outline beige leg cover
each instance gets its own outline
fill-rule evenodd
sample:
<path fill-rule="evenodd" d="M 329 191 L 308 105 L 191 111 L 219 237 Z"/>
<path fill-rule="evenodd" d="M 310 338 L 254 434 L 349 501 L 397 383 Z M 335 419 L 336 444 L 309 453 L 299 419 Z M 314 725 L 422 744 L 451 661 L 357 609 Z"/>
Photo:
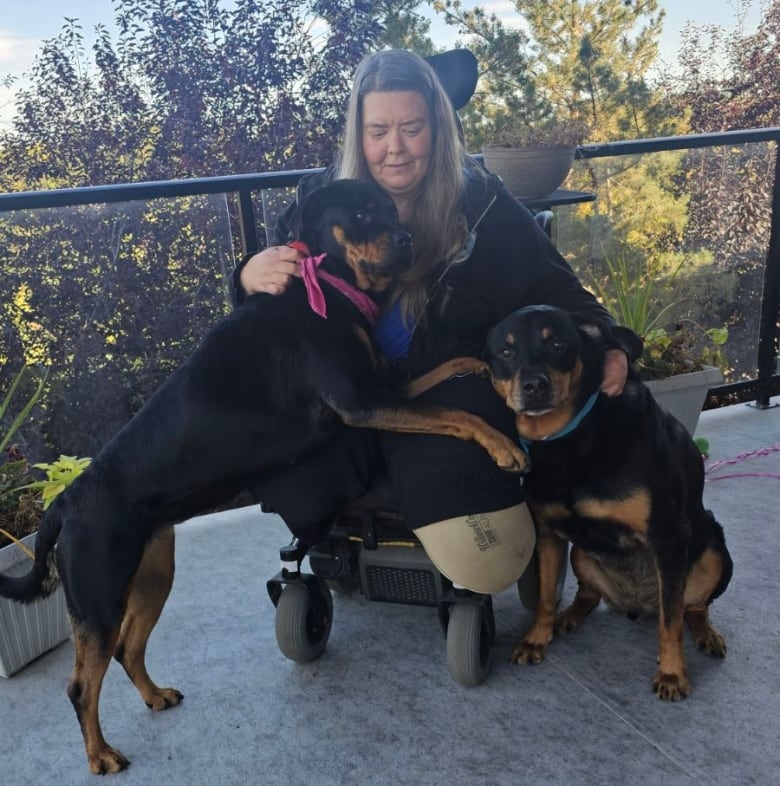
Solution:
<path fill-rule="evenodd" d="M 504 590 L 519 579 L 529 562 L 535 545 L 535 529 L 526 503 L 498 511 L 464 516 L 433 523 L 414 530 L 430 559 L 441 573 L 456 584 L 479 593 L 492 594 Z"/>

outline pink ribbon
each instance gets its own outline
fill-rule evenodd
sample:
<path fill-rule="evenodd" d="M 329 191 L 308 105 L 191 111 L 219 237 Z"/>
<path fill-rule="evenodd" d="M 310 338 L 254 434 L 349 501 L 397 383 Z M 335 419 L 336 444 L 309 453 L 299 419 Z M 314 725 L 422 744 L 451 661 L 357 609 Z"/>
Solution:
<path fill-rule="evenodd" d="M 312 256 L 306 244 L 300 241 L 293 241 L 288 245 L 305 255 L 300 264 L 302 278 L 306 288 L 308 301 L 313 311 L 323 318 L 327 318 L 327 307 L 324 295 L 321 288 L 320 280 L 326 281 L 337 289 L 355 305 L 371 326 L 375 325 L 379 312 L 378 306 L 368 295 L 345 281 L 324 271 L 318 269 L 327 254 Z"/>
<path fill-rule="evenodd" d="M 315 257 L 309 256 L 301 260 L 300 267 L 303 281 L 306 288 L 308 301 L 313 311 L 323 318 L 327 318 L 327 308 L 325 298 L 319 282 L 317 269 L 325 258 L 326 254 L 322 254 Z"/>

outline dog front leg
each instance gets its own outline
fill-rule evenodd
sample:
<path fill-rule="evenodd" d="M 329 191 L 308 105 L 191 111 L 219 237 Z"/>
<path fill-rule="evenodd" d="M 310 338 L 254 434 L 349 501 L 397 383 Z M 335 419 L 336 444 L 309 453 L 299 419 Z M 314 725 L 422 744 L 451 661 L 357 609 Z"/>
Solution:
<path fill-rule="evenodd" d="M 412 402 L 389 406 L 385 405 L 357 410 L 344 408 L 331 401 L 330 405 L 347 425 L 358 427 L 406 433 L 438 434 L 457 438 L 466 441 L 475 441 L 487 451 L 499 467 L 508 471 L 521 472 L 528 468 L 528 459 L 521 447 L 511 439 L 491 426 L 479 416 L 464 411 L 431 405 L 412 406 Z"/>
<path fill-rule="evenodd" d="M 540 527 L 537 533 L 536 555 L 539 584 L 538 602 L 532 627 L 526 632 L 521 641 L 511 654 L 510 660 L 517 663 L 538 664 L 544 659 L 548 645 L 552 639 L 557 605 L 557 589 L 565 543 L 549 529 Z"/>
<path fill-rule="evenodd" d="M 123 667 L 148 707 L 154 710 L 163 710 L 179 704 L 183 697 L 179 691 L 172 688 L 160 688 L 151 679 L 146 669 L 145 658 L 148 639 L 158 620 L 172 587 L 175 567 L 174 554 L 174 526 L 167 526 L 154 536 L 146 546 L 142 560 L 131 584 L 119 638 L 114 651 L 114 657 Z"/>
<path fill-rule="evenodd" d="M 118 634 L 118 630 L 106 641 L 100 636 L 86 631 L 76 620 L 72 620 L 74 633 L 75 655 L 74 669 L 67 691 L 77 715 L 84 740 L 90 771 L 94 774 L 117 773 L 127 768 L 129 761 L 120 751 L 109 746 L 103 736 L 99 719 L 99 698 L 103 680 L 110 661 L 114 643 Z"/>
<path fill-rule="evenodd" d="M 681 543 L 679 550 L 673 547 L 668 548 L 664 556 L 656 554 L 658 566 L 659 608 L 659 647 L 658 668 L 652 684 L 654 693 L 662 700 L 678 701 L 688 696 L 690 690 L 683 650 L 684 589 L 685 579 L 680 561 L 684 560 L 685 548 Z M 671 558 L 665 555 L 672 554 Z"/>
<path fill-rule="evenodd" d="M 444 362 L 430 371 L 406 384 L 402 390 L 404 396 L 408 398 L 414 398 L 443 382 L 455 376 L 461 376 L 473 373 L 487 378 L 489 368 L 486 362 L 476 358 L 466 356 L 464 357 L 457 357 Z"/>

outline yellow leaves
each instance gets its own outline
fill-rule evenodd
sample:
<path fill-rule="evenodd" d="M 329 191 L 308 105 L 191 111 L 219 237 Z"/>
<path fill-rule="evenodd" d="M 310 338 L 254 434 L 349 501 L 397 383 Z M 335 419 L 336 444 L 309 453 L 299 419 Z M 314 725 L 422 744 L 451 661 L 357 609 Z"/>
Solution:
<path fill-rule="evenodd" d="M 91 463 L 91 458 L 78 458 L 74 456 L 61 455 L 54 463 L 35 463 L 34 467 L 46 471 L 47 480 L 30 485 L 41 490 L 44 511 L 50 506 L 56 496 L 75 480 Z"/>
<path fill-rule="evenodd" d="M 39 322 L 29 318 L 34 311 L 32 303 L 33 291 L 27 283 L 21 283 L 15 291 L 5 309 L 11 323 L 17 331 L 23 350 L 23 358 L 25 363 L 30 366 L 42 365 L 51 366 L 51 359 L 49 349 L 56 337 Z"/>
<path fill-rule="evenodd" d="M 23 313 L 29 313 L 33 310 L 29 302 L 32 296 L 32 290 L 26 283 L 22 283 L 18 288 L 13 297 L 13 303 L 18 312 Z"/>

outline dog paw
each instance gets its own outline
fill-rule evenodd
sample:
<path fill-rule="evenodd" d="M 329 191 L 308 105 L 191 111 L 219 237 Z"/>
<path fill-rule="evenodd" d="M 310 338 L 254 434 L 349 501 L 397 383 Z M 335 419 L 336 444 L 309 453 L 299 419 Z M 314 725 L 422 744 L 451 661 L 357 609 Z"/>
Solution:
<path fill-rule="evenodd" d="M 677 674 L 665 674 L 658 670 L 653 681 L 653 692 L 657 695 L 659 699 L 667 701 L 679 701 L 686 698 L 690 691 L 690 685 L 686 676 Z"/>
<path fill-rule="evenodd" d="M 554 632 L 557 634 L 566 634 L 575 631 L 579 626 L 582 620 L 581 616 L 573 612 L 569 609 L 567 609 L 557 615 L 554 625 Z"/>
<path fill-rule="evenodd" d="M 544 659 L 547 647 L 545 645 L 523 641 L 514 649 L 510 657 L 510 662 L 535 665 L 541 663 Z"/>
<path fill-rule="evenodd" d="M 462 357 L 453 359 L 452 364 L 452 370 L 454 375 L 463 375 L 471 373 L 483 378 L 489 378 L 490 374 L 489 366 L 486 362 L 474 357 Z"/>
<path fill-rule="evenodd" d="M 161 711 L 177 705 L 183 700 L 183 694 L 177 690 L 172 688 L 157 688 L 151 696 L 145 699 L 146 706 L 155 711 Z"/>
<path fill-rule="evenodd" d="M 121 772 L 129 766 L 130 762 L 119 750 L 106 746 L 94 753 L 88 754 L 90 772 L 99 775 Z"/>
<path fill-rule="evenodd" d="M 485 362 L 481 361 L 477 361 L 472 368 L 473 373 L 480 377 L 484 379 L 490 379 L 490 369 L 489 365 Z"/>
<path fill-rule="evenodd" d="M 726 654 L 727 648 L 724 638 L 713 628 L 708 631 L 695 637 L 694 641 L 697 648 L 709 656 L 717 658 L 724 658 Z"/>
<path fill-rule="evenodd" d="M 494 460 L 498 466 L 506 471 L 520 473 L 530 470 L 530 463 L 527 456 L 520 447 L 507 438 L 505 442 L 500 446 L 498 446 L 492 451 Z"/>

